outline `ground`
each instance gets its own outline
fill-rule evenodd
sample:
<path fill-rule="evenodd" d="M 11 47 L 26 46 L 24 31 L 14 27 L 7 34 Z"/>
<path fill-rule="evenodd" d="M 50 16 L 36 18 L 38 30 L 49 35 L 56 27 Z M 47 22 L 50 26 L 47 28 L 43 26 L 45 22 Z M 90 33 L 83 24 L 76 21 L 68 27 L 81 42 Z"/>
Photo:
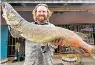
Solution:
<path fill-rule="evenodd" d="M 71 63 L 66 63 L 66 65 L 95 65 L 95 59 L 94 59 L 91 57 L 82 57 L 82 61 L 81 59 L 82 63 L 81 64 Z M 61 58 L 62 57 L 55 56 L 54 59 L 54 65 L 61 65 L 65 65 L 64 60 L 63 62 Z M 20 62 L 21 61 L 13 63 L 12 62 L 11 60 L 6 63 L 0 64 L 3 65 L 23 65 L 24 61 Z M 56 61 L 57 61 L 57 62 L 56 63 Z M 64 64 L 63 64 L 63 63 L 64 63 Z"/>

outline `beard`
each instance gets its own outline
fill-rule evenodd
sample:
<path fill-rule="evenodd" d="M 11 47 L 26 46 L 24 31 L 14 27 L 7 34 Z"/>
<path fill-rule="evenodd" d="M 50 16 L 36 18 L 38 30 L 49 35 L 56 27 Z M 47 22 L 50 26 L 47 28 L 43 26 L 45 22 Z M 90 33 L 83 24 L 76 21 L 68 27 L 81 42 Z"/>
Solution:
<path fill-rule="evenodd" d="M 41 15 L 37 16 L 36 15 L 36 20 L 37 20 L 41 22 L 45 22 L 43 21 L 47 20 L 47 16 Z"/>

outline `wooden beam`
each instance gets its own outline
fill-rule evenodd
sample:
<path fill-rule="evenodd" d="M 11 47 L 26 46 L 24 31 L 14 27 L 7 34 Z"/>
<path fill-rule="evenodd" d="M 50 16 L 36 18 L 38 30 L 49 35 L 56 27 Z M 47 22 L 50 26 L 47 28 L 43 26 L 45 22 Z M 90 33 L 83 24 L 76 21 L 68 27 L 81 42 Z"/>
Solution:
<path fill-rule="evenodd" d="M 63 11 L 67 12 L 65 11 L 69 12 L 67 11 L 71 12 L 69 11 L 76 12 L 87 11 L 91 11 L 89 12 L 93 11 L 94 13 L 95 9 L 95 5 L 88 5 L 86 6 L 74 6 L 62 7 L 50 7 L 48 8 L 52 11 L 62 11 L 65 12 Z M 31 11 L 35 8 L 33 7 L 26 7 L 28 6 L 24 7 L 18 7 L 14 6 L 15 10 L 18 11 Z M 1 5 L 0 7 L 0 12 L 1 10 Z"/>
<path fill-rule="evenodd" d="M 65 7 L 61 6 L 63 7 L 59 6 L 55 7 L 56 6 L 50 7 L 48 8 L 52 11 L 69 11 L 67 10 L 72 11 L 84 11 L 91 10 L 95 10 L 95 5 L 88 5 L 86 6 L 67 6 Z M 34 7 L 30 7 L 32 6 L 28 7 L 13 7 L 18 11 L 31 11 L 35 8 Z"/>
<path fill-rule="evenodd" d="M 63 12 L 61 11 L 66 12 L 95 12 L 95 9 L 91 10 L 93 9 L 89 10 L 91 9 L 71 9 L 67 8 L 69 9 L 65 8 L 49 8 L 50 10 L 54 12 L 54 11 Z M 16 11 L 31 11 L 35 8 L 15 8 Z"/>

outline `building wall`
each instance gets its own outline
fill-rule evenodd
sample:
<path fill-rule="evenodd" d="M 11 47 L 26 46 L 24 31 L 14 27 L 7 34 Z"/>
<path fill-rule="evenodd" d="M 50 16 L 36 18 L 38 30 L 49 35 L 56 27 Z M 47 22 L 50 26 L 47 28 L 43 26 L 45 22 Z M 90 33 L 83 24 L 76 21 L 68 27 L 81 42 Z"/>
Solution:
<path fill-rule="evenodd" d="M 0 42 L 1 46 L 1 55 L 0 59 L 4 59 L 7 58 L 7 54 L 8 46 L 8 27 L 6 26 L 1 26 L 1 44 Z"/>
<path fill-rule="evenodd" d="M 54 24 L 60 24 L 58 25 L 67 24 L 72 24 L 85 23 L 91 23 L 95 24 L 95 14 L 90 13 L 86 12 L 62 12 L 64 13 L 60 12 L 62 13 L 58 12 L 60 13 L 55 14 L 54 13 L 50 19 L 50 21 Z"/>

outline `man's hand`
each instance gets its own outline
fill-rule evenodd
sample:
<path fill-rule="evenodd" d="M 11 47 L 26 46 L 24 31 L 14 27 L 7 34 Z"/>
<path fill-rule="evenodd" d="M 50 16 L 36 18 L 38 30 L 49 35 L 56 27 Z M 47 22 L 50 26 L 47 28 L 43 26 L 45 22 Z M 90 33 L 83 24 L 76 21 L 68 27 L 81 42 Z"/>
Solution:
<path fill-rule="evenodd" d="M 64 46 L 63 41 L 65 40 L 61 39 L 57 39 L 55 43 L 57 45 Z"/>

